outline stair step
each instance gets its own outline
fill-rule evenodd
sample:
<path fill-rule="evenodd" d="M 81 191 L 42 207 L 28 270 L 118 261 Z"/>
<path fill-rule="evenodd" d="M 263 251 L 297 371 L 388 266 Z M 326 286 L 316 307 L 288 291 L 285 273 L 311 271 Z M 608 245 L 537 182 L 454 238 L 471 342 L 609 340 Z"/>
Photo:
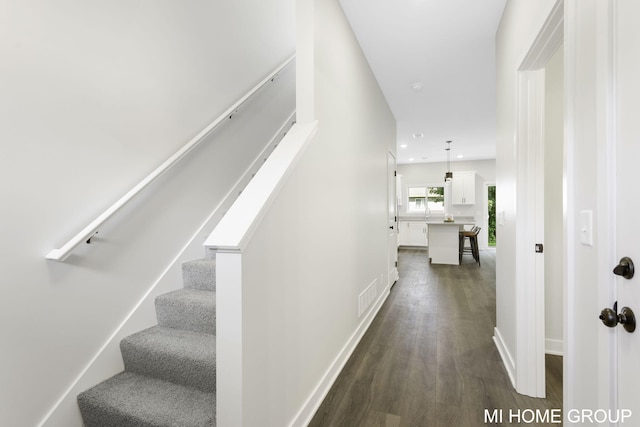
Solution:
<path fill-rule="evenodd" d="M 125 338 L 121 341 L 120 346 L 126 371 L 132 372 L 196 388 L 209 392 L 215 392 L 216 380 L 216 365 L 215 361 L 216 351 L 215 335 L 163 327 L 155 326 Z"/>
<path fill-rule="evenodd" d="M 158 325 L 167 327 L 211 334 L 215 334 L 216 330 L 215 292 L 195 289 L 182 289 L 158 296 L 155 301 Z"/>
<path fill-rule="evenodd" d="M 208 258 L 189 261 L 182 264 L 183 283 L 185 288 L 197 289 L 215 291 L 216 269 L 215 259 Z"/>
<path fill-rule="evenodd" d="M 129 372 L 123 372 L 80 394 L 78 400 L 85 427 L 104 427 L 108 426 L 129 427 L 168 427 L 172 426 L 189 427 L 216 426 L 216 399 L 214 394 Z"/>

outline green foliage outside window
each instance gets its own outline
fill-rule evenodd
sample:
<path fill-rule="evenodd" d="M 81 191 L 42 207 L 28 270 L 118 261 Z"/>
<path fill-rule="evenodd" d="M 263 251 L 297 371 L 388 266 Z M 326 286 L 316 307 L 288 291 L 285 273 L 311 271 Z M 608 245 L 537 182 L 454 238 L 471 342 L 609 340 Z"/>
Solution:
<path fill-rule="evenodd" d="M 488 213 L 489 217 L 488 222 L 488 244 L 491 248 L 496 246 L 496 186 L 488 186 Z"/>
<path fill-rule="evenodd" d="M 408 200 L 408 212 L 425 212 L 426 207 L 431 212 L 444 211 L 444 187 L 437 186 L 429 187 L 410 187 L 408 190 L 409 195 Z"/>

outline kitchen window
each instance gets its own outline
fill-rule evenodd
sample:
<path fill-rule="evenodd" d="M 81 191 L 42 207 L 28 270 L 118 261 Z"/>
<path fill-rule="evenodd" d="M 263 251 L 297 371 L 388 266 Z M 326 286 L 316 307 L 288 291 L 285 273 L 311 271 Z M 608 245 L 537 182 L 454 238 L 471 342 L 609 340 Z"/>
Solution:
<path fill-rule="evenodd" d="M 413 213 L 425 213 L 425 208 L 428 208 L 429 212 L 444 212 L 444 186 L 427 186 L 425 187 L 408 187 L 408 212 Z"/>

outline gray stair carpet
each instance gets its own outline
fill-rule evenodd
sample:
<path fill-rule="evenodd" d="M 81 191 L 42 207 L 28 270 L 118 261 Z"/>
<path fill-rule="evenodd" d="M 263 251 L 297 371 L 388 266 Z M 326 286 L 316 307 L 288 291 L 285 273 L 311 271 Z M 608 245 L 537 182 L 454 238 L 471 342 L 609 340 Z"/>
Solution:
<path fill-rule="evenodd" d="M 155 302 L 158 325 L 136 333 L 123 339 L 120 344 L 125 370 L 79 395 L 78 402 L 85 427 L 204 427 L 216 426 L 216 405 L 215 386 L 216 382 L 215 345 L 215 261 L 210 259 L 191 261 L 183 264 L 183 289 L 158 296 Z"/>

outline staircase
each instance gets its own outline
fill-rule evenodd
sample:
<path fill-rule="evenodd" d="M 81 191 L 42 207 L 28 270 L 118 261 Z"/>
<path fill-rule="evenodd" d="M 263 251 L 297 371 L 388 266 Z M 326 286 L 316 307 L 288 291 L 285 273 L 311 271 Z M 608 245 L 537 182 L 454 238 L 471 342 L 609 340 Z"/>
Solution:
<path fill-rule="evenodd" d="M 85 427 L 199 427 L 216 425 L 216 359 L 215 334 L 216 330 L 215 289 L 215 259 L 204 259 L 187 262 L 182 265 L 184 288 L 179 290 L 158 296 L 155 302 L 158 325 L 134 334 L 119 343 L 126 370 L 78 395 L 78 402 Z"/>

